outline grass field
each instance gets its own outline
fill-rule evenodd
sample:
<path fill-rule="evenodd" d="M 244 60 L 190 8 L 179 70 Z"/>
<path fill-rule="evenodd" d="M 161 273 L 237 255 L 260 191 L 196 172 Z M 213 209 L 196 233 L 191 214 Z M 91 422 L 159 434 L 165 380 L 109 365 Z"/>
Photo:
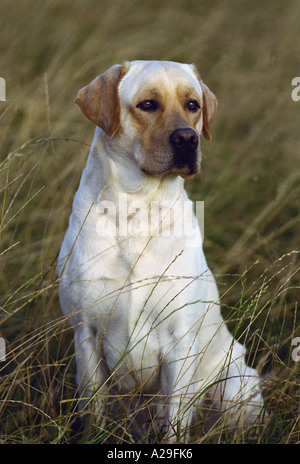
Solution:
<path fill-rule="evenodd" d="M 6 102 L 0 102 L 0 335 L 6 342 L 6 361 L 0 363 L 0 443 L 74 443 L 76 391 L 74 351 L 71 330 L 60 312 L 55 271 L 55 262 L 67 225 L 73 199 L 95 130 L 73 102 L 77 91 L 112 64 L 134 59 L 165 59 L 195 64 L 205 82 L 217 96 L 220 105 L 212 129 L 213 141 L 203 143 L 204 158 L 201 175 L 185 184 L 193 200 L 205 200 L 205 250 L 207 259 L 217 278 L 224 314 L 232 331 L 247 345 L 250 363 L 258 367 L 264 377 L 266 405 L 270 415 L 269 423 L 254 440 L 246 435 L 232 438 L 208 431 L 202 425 L 196 443 L 227 442 L 300 443 L 300 406 L 299 365 L 293 358 L 293 340 L 300 335 L 299 299 L 300 289 L 299 255 L 300 219 L 300 103 L 291 99 L 291 80 L 300 74 L 299 60 L 300 38 L 300 3 L 292 0 L 213 0 L 207 2 L 196 0 L 151 1 L 141 0 L 56 0 L 41 2 L 34 0 L 0 0 L 0 76 L 6 80 Z M 94 437 L 97 443 L 131 441 L 123 422 L 115 420 L 105 434 Z M 89 438 L 79 436 L 78 441 L 89 442 Z"/>

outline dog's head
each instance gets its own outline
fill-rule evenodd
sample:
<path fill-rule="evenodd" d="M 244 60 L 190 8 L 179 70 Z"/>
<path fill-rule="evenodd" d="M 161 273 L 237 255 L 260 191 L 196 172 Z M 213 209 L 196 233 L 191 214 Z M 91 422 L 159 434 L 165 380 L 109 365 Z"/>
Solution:
<path fill-rule="evenodd" d="M 142 171 L 147 175 L 158 175 L 168 173 L 174 173 L 184 177 L 189 177 L 199 172 L 201 159 L 200 140 L 201 132 L 207 140 L 211 140 L 210 125 L 216 113 L 217 101 L 214 95 L 202 81 L 193 65 L 162 61 L 134 61 L 123 65 L 115 65 L 88 85 L 79 91 L 76 101 L 87 118 L 101 128 L 110 139 L 117 138 L 122 149 L 127 151 L 129 156 L 134 158 Z"/>

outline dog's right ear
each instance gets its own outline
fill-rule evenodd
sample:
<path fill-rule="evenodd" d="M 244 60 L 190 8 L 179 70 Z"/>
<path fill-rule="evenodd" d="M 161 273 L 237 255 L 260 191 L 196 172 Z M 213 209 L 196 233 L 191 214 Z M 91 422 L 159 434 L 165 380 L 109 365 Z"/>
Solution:
<path fill-rule="evenodd" d="M 78 104 L 85 116 L 95 124 L 102 128 L 109 137 L 113 137 L 119 128 L 120 124 L 120 106 L 118 94 L 118 86 L 121 79 L 127 72 L 130 66 L 130 62 L 123 65 L 115 65 L 110 68 L 104 73 L 96 78 L 91 83 L 80 90 L 75 101 Z"/>

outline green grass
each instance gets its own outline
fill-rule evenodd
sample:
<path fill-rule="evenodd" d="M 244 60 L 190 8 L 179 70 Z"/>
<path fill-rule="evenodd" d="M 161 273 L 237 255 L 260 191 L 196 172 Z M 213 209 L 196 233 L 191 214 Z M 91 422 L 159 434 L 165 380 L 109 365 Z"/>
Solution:
<path fill-rule="evenodd" d="M 292 339 L 299 335 L 299 251 L 300 193 L 299 142 L 300 104 L 291 99 L 291 80 L 300 73 L 297 52 L 300 45 L 299 4 L 293 1 L 267 0 L 238 0 L 201 2 L 197 0 L 151 1 L 66 1 L 27 2 L 2 0 L 0 8 L 0 76 L 6 79 L 7 102 L 0 102 L 0 317 L 0 335 L 7 343 L 7 361 L 0 363 L 0 443 L 30 443 L 111 442 L 130 441 L 130 416 L 114 416 L 105 433 L 99 430 L 92 436 L 76 435 L 76 398 L 75 365 L 72 331 L 60 312 L 55 271 L 55 260 L 66 229 L 72 202 L 93 136 L 93 128 L 73 102 L 78 90 L 111 65 L 133 59 L 164 59 L 195 63 L 204 81 L 218 97 L 219 109 L 212 127 L 213 141 L 203 143 L 202 175 L 186 184 L 192 199 L 205 201 L 205 250 L 208 261 L 217 277 L 224 314 L 232 331 L 248 348 L 248 361 L 260 369 L 265 379 L 266 405 L 271 415 L 268 425 L 255 438 L 248 434 L 233 437 L 222 429 L 208 430 L 202 422 L 198 424 L 195 441 L 200 443 L 223 442 L 300 443 L 299 368 L 292 358 Z"/>

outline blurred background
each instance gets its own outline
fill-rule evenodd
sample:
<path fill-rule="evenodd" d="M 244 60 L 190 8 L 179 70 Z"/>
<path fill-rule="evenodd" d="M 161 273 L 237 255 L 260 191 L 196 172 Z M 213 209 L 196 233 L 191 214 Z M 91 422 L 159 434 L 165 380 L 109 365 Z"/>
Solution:
<path fill-rule="evenodd" d="M 269 406 L 277 411 L 277 421 L 268 436 L 269 442 L 294 442 L 299 440 L 299 395 L 297 365 L 292 359 L 293 341 L 299 333 L 299 301 L 300 171 L 299 154 L 300 103 L 292 100 L 292 79 L 300 74 L 300 3 L 292 0 L 211 0 L 207 2 L 196 0 L 149 1 L 143 0 L 55 0 L 40 2 L 36 0 L 0 0 L 0 76 L 6 80 L 6 102 L 0 102 L 0 306 L 0 335 L 7 343 L 7 364 L 1 363 L 0 406 L 0 441 L 68 441 L 67 424 L 61 430 L 62 417 L 70 411 L 66 398 L 72 398 L 75 383 L 72 335 L 61 317 L 57 293 L 55 262 L 67 225 L 72 203 L 93 137 L 94 127 L 82 114 L 74 102 L 78 90 L 115 63 L 138 59 L 170 60 L 195 64 L 203 80 L 219 99 L 218 112 L 212 126 L 212 142 L 202 141 L 203 159 L 201 175 L 185 183 L 192 199 L 205 201 L 205 251 L 209 265 L 216 275 L 222 299 L 223 312 L 231 328 L 249 349 L 249 362 L 259 366 L 266 377 L 272 375 L 272 389 L 280 393 L 269 398 Z"/>

